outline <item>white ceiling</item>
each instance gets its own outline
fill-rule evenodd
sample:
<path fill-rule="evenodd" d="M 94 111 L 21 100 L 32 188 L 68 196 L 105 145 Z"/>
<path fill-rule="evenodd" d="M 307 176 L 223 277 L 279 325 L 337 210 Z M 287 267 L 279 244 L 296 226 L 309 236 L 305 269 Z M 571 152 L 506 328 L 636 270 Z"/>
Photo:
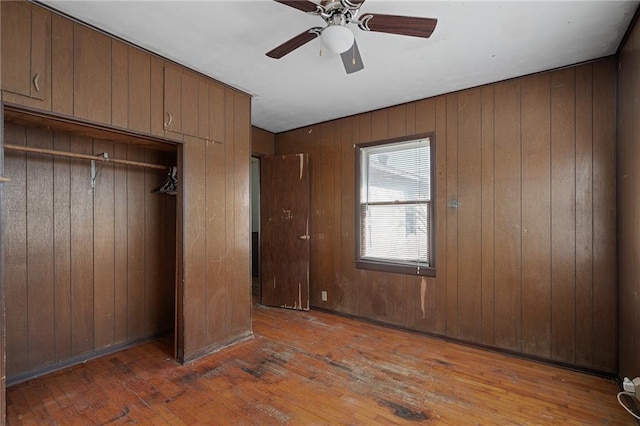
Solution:
<path fill-rule="evenodd" d="M 323 26 L 322 19 L 269 0 L 203 1 L 78 1 L 44 0 L 46 4 L 78 19 L 253 95 L 252 125 L 277 133 L 315 123 L 567 65 L 614 54 L 638 6 L 639 1 L 405 1 L 367 0 L 360 12 L 392 14 L 438 18 L 438 24 L 431 38 L 425 39 L 361 31 L 352 24 L 365 67 L 363 71 L 349 75 L 345 73 L 340 57 L 326 52 L 319 57 L 320 40 L 316 39 L 279 60 L 268 58 L 265 53 L 290 38 L 313 26 Z"/>

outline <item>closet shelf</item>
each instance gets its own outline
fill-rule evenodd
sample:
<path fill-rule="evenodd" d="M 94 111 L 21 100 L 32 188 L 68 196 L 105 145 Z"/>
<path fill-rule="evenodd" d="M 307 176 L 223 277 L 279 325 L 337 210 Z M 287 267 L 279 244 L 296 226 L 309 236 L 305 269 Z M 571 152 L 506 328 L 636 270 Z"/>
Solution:
<path fill-rule="evenodd" d="M 80 159 L 118 164 L 162 170 L 170 170 L 169 166 L 155 164 L 128 160 L 117 159 L 108 157 L 105 153 L 97 155 L 92 155 L 61 151 L 39 148 L 8 144 L 4 144 L 4 149 L 9 150 L 31 153 L 36 153 Z"/>

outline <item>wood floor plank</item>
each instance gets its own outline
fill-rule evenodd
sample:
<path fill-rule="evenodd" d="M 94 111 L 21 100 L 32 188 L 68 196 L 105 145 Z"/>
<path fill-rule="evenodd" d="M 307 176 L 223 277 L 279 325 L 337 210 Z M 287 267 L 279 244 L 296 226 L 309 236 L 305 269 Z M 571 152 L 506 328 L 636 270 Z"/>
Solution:
<path fill-rule="evenodd" d="M 446 425 L 475 424 L 556 424 L 571 425 L 594 424 L 634 424 L 632 418 L 618 406 L 616 399 L 617 386 L 613 381 L 507 355 L 468 347 L 414 333 L 400 331 L 321 312 L 301 312 L 253 306 L 253 338 L 186 365 L 181 365 L 167 356 L 167 342 L 152 342 L 110 355 L 8 388 L 8 424 L 44 423 L 49 424 L 249 424 L 271 425 L 292 424 L 397 424 L 434 423 Z"/>

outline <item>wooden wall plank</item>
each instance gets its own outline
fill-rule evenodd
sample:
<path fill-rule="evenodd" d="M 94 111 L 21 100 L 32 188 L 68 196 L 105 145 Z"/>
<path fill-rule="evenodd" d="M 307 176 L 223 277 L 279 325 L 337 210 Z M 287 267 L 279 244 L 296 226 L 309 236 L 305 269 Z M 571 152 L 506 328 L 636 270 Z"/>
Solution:
<path fill-rule="evenodd" d="M 593 163 L 593 183 L 594 187 L 593 198 L 594 209 L 593 214 L 593 241 L 594 279 L 593 297 L 598 303 L 594 306 L 593 321 L 595 328 L 593 332 L 594 348 L 593 365 L 611 371 L 615 371 L 617 354 L 610 349 L 616 347 L 617 311 L 618 300 L 616 296 L 617 270 L 617 256 L 615 232 L 616 226 L 616 195 L 612 189 L 615 185 L 615 166 L 616 162 L 615 149 L 615 61 L 610 58 L 593 65 L 593 108 L 594 113 L 593 130 L 593 158 L 598 160 Z M 640 120 L 634 119 L 634 141 L 638 140 Z M 640 84 L 634 85 L 634 99 L 638 98 Z M 631 355 L 638 359 L 637 345 Z M 634 214 L 636 223 L 635 230 L 639 229 L 638 216 Z M 634 112 L 638 112 L 637 103 L 634 103 Z M 637 62 L 634 69 L 640 69 Z M 635 325 L 640 329 L 640 323 Z"/>
<path fill-rule="evenodd" d="M 336 275 L 337 280 L 333 295 L 336 306 L 345 312 L 353 314 L 357 305 L 357 296 L 354 291 L 354 269 L 355 252 L 354 248 L 355 222 L 354 212 L 355 204 L 355 175 L 351 166 L 355 161 L 355 151 L 353 143 L 353 129 L 356 124 L 354 117 L 343 120 L 340 129 L 340 137 L 337 147 L 340 158 L 340 167 L 336 166 L 339 176 L 338 189 L 340 198 L 340 211 L 337 215 L 340 219 L 340 238 L 339 236 L 341 254 L 339 264 L 339 271 Z"/>
<path fill-rule="evenodd" d="M 214 342 L 223 340 L 226 333 L 225 319 L 227 315 L 226 310 L 226 270 L 224 266 L 228 251 L 225 234 L 226 224 L 226 188 L 224 183 L 226 174 L 225 145 L 219 142 L 207 141 L 206 146 L 206 204 L 205 208 L 206 220 L 206 281 L 207 285 L 206 300 L 206 310 L 207 314 L 206 333 L 207 341 Z"/>
<path fill-rule="evenodd" d="M 638 141 L 640 137 L 640 111 L 638 103 L 633 100 L 640 98 L 640 26 L 636 21 L 618 57 L 617 116 L 618 121 L 616 146 L 617 160 L 617 221 L 618 278 L 619 322 L 617 329 L 619 340 L 618 371 L 621 376 L 634 377 L 640 375 L 640 361 L 639 357 L 640 323 L 639 302 L 637 296 L 640 292 L 640 280 L 638 280 L 638 246 L 640 238 L 636 220 L 636 208 L 640 195 L 637 190 L 640 177 L 636 165 L 640 163 L 640 151 Z M 605 194 L 594 194 L 594 236 L 596 227 L 596 219 L 598 229 L 603 229 L 603 223 L 595 209 Z M 604 289 L 603 283 L 596 283 L 596 277 L 601 280 L 608 271 L 594 276 L 594 301 L 596 294 L 596 285 Z M 594 186 L 603 171 L 599 166 L 594 165 Z M 595 121 L 596 114 L 594 110 L 594 142 L 601 131 Z M 597 92 L 595 88 L 597 74 L 594 68 L 594 98 Z M 605 313 L 597 314 L 597 320 L 603 320 Z M 599 149 L 594 143 L 594 159 Z M 594 262 L 594 273 L 601 264 Z M 603 185 L 594 187 L 599 191 L 605 187 Z M 599 362 L 603 361 L 602 354 L 598 354 Z M 599 250 L 594 240 L 594 252 Z M 606 254 L 603 249 L 599 254 Z M 596 318 L 594 311 L 594 326 Z"/>
<path fill-rule="evenodd" d="M 233 167 L 235 199 L 234 206 L 235 225 L 233 229 L 235 243 L 233 260 L 235 276 L 231 284 L 230 300 L 234 305 L 231 315 L 231 323 L 227 330 L 227 339 L 245 336 L 251 333 L 251 276 L 250 267 L 251 263 L 250 192 L 250 182 L 251 128 L 250 124 L 251 116 L 251 101 L 249 97 L 237 91 L 233 91 L 234 102 L 233 107 L 233 121 L 234 129 L 233 136 L 234 152 Z"/>
<path fill-rule="evenodd" d="M 71 230 L 70 204 L 71 200 L 70 187 L 70 159 L 62 157 L 53 157 L 53 164 L 54 228 L 55 280 L 55 360 L 59 361 L 69 358 L 72 352 L 71 303 Z M 69 151 L 70 143 L 69 135 L 55 133 L 54 138 L 54 149 L 60 151 Z"/>
<path fill-rule="evenodd" d="M 482 311 L 481 315 L 482 331 L 482 344 L 493 345 L 495 341 L 494 336 L 494 324 L 495 268 L 494 211 L 495 200 L 494 195 L 494 153 L 494 86 L 484 86 L 482 90 L 482 193 Z"/>
<path fill-rule="evenodd" d="M 333 141 L 333 164 L 332 166 L 334 178 L 333 185 L 333 212 L 329 212 L 333 218 L 333 225 L 331 235 L 332 245 L 333 249 L 331 253 L 333 268 L 330 276 L 331 284 L 331 292 L 334 303 L 338 304 L 337 299 L 340 295 L 340 277 L 338 272 L 340 269 L 340 265 L 343 257 L 341 240 L 342 220 L 341 214 L 342 208 L 342 200 L 340 188 L 340 172 L 342 168 L 341 142 L 342 132 L 342 128 L 345 120 L 338 120 L 334 128 Z"/>
<path fill-rule="evenodd" d="M 445 267 L 447 272 L 446 290 L 447 294 L 446 303 L 446 331 L 448 335 L 458 337 L 458 241 L 458 126 L 458 93 L 446 96 L 446 154 L 447 167 L 446 172 L 446 217 L 447 223 L 446 232 L 447 262 Z"/>
<path fill-rule="evenodd" d="M 137 87 L 129 82 L 129 54 L 127 45 L 122 42 L 115 40 L 111 40 L 111 97 L 111 124 L 117 127 L 128 128 L 129 102 L 129 91 L 130 87 L 136 91 Z"/>
<path fill-rule="evenodd" d="M 209 91 L 209 109 L 210 115 L 209 122 L 210 126 L 209 133 L 209 138 L 214 141 L 224 143 L 226 140 L 226 98 L 227 93 L 225 89 L 221 84 L 214 82 L 210 82 Z"/>
<path fill-rule="evenodd" d="M 180 132 L 182 128 L 182 70 L 177 66 L 169 62 L 165 61 L 164 66 L 164 101 L 163 124 L 165 131 L 165 135 L 169 132 Z"/>
<path fill-rule="evenodd" d="M 407 280 L 408 291 L 410 292 L 408 303 L 413 302 L 414 308 L 409 310 L 408 314 L 413 313 L 413 318 L 409 317 L 406 325 L 411 328 L 415 327 L 420 330 L 435 330 L 437 306 L 436 300 L 438 292 L 438 279 L 409 276 Z M 432 132 L 436 132 L 436 103 L 434 98 L 424 100 L 407 105 L 407 134 L 414 134 Z M 433 186 L 434 191 L 431 195 L 431 202 L 434 203 L 435 223 L 438 219 L 438 167 L 437 137 L 434 136 L 429 142 L 437 147 L 431 152 L 435 154 L 432 160 L 432 172 L 435 182 Z M 437 225 L 430 231 L 436 234 L 433 240 L 437 243 Z M 439 253 L 436 246 L 436 257 Z M 438 267 L 436 258 L 435 267 Z"/>
<path fill-rule="evenodd" d="M 145 268 L 145 228 L 144 224 L 145 218 L 145 206 L 144 202 L 146 190 L 145 186 L 144 169 L 128 165 L 126 174 L 127 178 L 127 247 L 128 269 L 127 305 L 128 309 L 127 322 L 127 340 L 139 339 L 145 335 L 145 305 L 144 300 L 146 283 Z M 144 162 L 144 149 L 127 145 L 127 160 Z"/>
<path fill-rule="evenodd" d="M 252 135 L 251 150 L 253 155 L 258 157 L 274 155 L 275 153 L 275 134 L 262 129 L 256 127 L 252 127 Z"/>
<path fill-rule="evenodd" d="M 207 139 L 209 138 L 210 124 L 210 101 L 209 97 L 210 93 L 209 87 L 210 85 L 209 80 L 203 77 L 198 77 L 198 127 L 197 136 L 201 138 Z"/>
<path fill-rule="evenodd" d="M 482 335 L 482 323 L 477 319 L 481 317 L 482 303 L 482 198 L 481 186 L 482 178 L 482 95 L 481 88 L 460 92 L 458 99 L 458 203 L 458 232 L 461 237 L 458 242 L 458 253 L 459 259 L 457 272 L 458 280 L 458 336 L 466 340 L 480 342 Z"/>
<path fill-rule="evenodd" d="M 151 55 L 150 64 L 150 131 L 152 135 L 159 136 L 164 136 L 164 66 L 164 61 L 157 57 Z M 131 101 L 134 102 L 133 98 Z"/>
<path fill-rule="evenodd" d="M 225 328 L 228 334 L 232 334 L 230 330 L 235 326 L 232 313 L 235 308 L 235 302 L 231 296 L 234 291 L 233 286 L 238 285 L 235 281 L 236 277 L 236 271 L 234 267 L 235 245 L 235 233 L 236 219 L 234 205 L 236 201 L 234 174 L 229 174 L 224 182 L 225 186 L 225 198 L 227 202 L 225 210 L 225 246 L 227 249 L 227 255 L 224 262 L 226 291 L 225 296 L 225 312 L 227 312 L 225 319 Z M 235 160 L 234 156 L 235 144 L 234 108 L 235 98 L 231 89 L 225 88 L 225 127 L 225 169 L 229 171 L 233 169 Z"/>
<path fill-rule="evenodd" d="M 115 202 L 114 179 L 114 168 L 110 165 L 103 164 L 98 166 L 98 172 L 93 193 L 94 215 L 94 237 L 93 242 L 94 264 L 93 272 L 94 294 L 93 304 L 95 347 L 101 348 L 115 343 L 115 272 L 115 242 L 114 238 L 115 228 L 114 206 Z M 112 156 L 114 152 L 114 142 L 95 140 L 93 144 L 93 154 L 97 155 L 105 152 Z"/>
<path fill-rule="evenodd" d="M 90 178 L 90 164 L 85 160 L 71 160 L 70 196 L 71 200 L 71 284 L 72 356 L 86 353 L 94 349 L 94 322 L 93 309 L 94 297 L 93 274 L 93 224 L 94 216 Z M 76 136 L 72 136 L 70 142 L 70 151 L 86 154 L 92 154 L 92 144 L 90 139 Z"/>
<path fill-rule="evenodd" d="M 129 200 L 127 186 L 127 167 L 122 165 L 114 165 L 114 203 L 113 207 L 114 215 L 114 336 L 114 343 L 121 343 L 128 340 L 128 315 L 129 309 L 128 304 L 129 270 L 128 247 L 128 204 Z M 113 151 L 114 158 L 127 158 L 127 145 L 115 143 Z"/>
<path fill-rule="evenodd" d="M 52 111 L 55 112 L 68 115 L 73 115 L 73 61 L 74 27 L 73 22 L 55 13 L 52 16 L 52 35 L 51 39 L 52 47 L 52 70 L 51 83 Z"/>
<path fill-rule="evenodd" d="M 6 371 L 8 377 L 21 371 L 28 369 L 28 339 L 28 333 L 27 258 L 27 237 L 26 154 L 8 151 L 5 160 L 5 176 L 10 176 L 12 180 L 11 184 L 5 185 L 6 191 L 5 199 L 7 212 L 11 212 L 11 220 L 7 220 L 7 234 L 5 282 L 6 324 Z M 26 129 L 6 123 L 5 127 L 4 142 L 7 144 L 26 145 Z"/>
<path fill-rule="evenodd" d="M 576 326 L 575 311 L 575 179 L 576 172 L 575 157 L 575 69 L 572 68 L 551 73 L 551 204 L 552 296 L 552 358 L 573 363 L 575 356 L 575 330 Z"/>
<path fill-rule="evenodd" d="M 521 80 L 513 80 L 503 83 L 496 84 L 494 88 L 495 180 L 495 221 L 494 225 L 495 239 L 495 251 L 498 255 L 495 264 L 495 344 L 500 347 L 521 351 L 521 206 L 519 201 L 521 197 L 521 124 L 520 116 L 521 106 Z"/>
<path fill-rule="evenodd" d="M 129 45 L 127 52 L 128 58 L 128 81 L 129 85 L 128 96 L 128 111 L 127 124 L 129 129 L 145 133 L 152 133 L 151 128 L 151 89 L 152 80 L 151 69 L 151 55 Z M 155 91 L 159 90 L 156 86 Z"/>
<path fill-rule="evenodd" d="M 575 76 L 576 100 L 576 319 L 577 323 L 576 332 L 576 363 L 583 365 L 592 365 L 594 345 L 593 336 L 593 310 L 594 306 L 593 291 L 593 149 L 593 64 L 587 64 L 576 68 Z"/>
<path fill-rule="evenodd" d="M 181 119 L 182 124 L 181 133 L 187 135 L 198 136 L 199 127 L 198 122 L 199 114 L 198 110 L 199 102 L 199 86 L 198 77 L 191 72 L 183 71 L 182 76 L 181 105 L 182 103 L 181 112 L 182 110 Z"/>
<path fill-rule="evenodd" d="M 317 241 L 316 248 L 320 251 L 321 263 L 319 271 L 319 281 L 310 295 L 310 304 L 318 306 L 325 306 L 334 301 L 334 274 L 335 268 L 332 250 L 337 249 L 334 237 L 335 218 L 334 213 L 334 202 L 335 198 L 334 177 L 336 172 L 334 168 L 335 148 L 335 127 L 339 124 L 334 121 L 322 124 L 322 138 L 320 142 L 321 151 L 318 164 L 321 169 L 321 186 L 320 201 L 318 205 L 319 214 L 322 218 L 321 238 Z M 321 299 L 321 291 L 327 291 L 329 300 L 325 303 Z"/>
<path fill-rule="evenodd" d="M 523 350 L 528 353 L 548 358 L 551 353 L 551 177 L 551 127 L 549 111 L 550 107 L 550 74 L 539 74 L 523 79 L 522 84 L 522 273 L 522 330 Z"/>
<path fill-rule="evenodd" d="M 166 176 L 166 172 L 150 169 L 143 169 L 145 182 L 144 203 L 144 243 L 145 247 L 144 268 L 145 272 L 144 303 L 144 335 L 151 335 L 163 329 L 165 313 L 163 300 L 165 296 L 164 291 L 165 284 L 163 267 L 166 261 L 165 257 L 166 253 L 166 234 L 163 223 L 166 212 L 164 202 L 167 195 L 150 192 L 161 184 Z M 144 154 L 144 161 L 153 164 L 162 164 L 162 154 L 157 151 L 145 149 Z"/>
<path fill-rule="evenodd" d="M 28 324 L 28 366 L 36 366 L 51 363 L 54 359 L 54 320 L 55 316 L 54 295 L 53 213 L 53 164 L 48 156 L 37 154 L 28 154 L 26 167 L 27 221 L 27 302 Z M 30 147 L 49 149 L 53 149 L 53 135 L 45 131 L 34 129 L 27 129 L 27 140 Z"/>
<path fill-rule="evenodd" d="M 436 141 L 436 245 L 436 264 L 437 276 L 435 329 L 437 333 L 446 334 L 447 324 L 447 307 L 448 285 L 447 266 L 448 240 L 447 236 L 448 222 L 448 201 L 447 178 L 448 174 L 447 137 L 447 96 L 441 96 L 435 99 Z"/>
<path fill-rule="evenodd" d="M 105 35 L 92 30 L 80 24 L 74 24 L 74 115 L 77 117 L 105 124 L 111 124 L 111 89 L 112 85 L 111 76 L 111 39 Z"/>

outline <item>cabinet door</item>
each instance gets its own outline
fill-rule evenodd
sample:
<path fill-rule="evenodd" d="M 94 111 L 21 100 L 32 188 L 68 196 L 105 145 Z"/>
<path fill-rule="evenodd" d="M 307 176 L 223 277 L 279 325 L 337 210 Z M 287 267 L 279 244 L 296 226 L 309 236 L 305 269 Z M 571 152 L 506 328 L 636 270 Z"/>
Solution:
<path fill-rule="evenodd" d="M 43 100 L 48 97 L 48 85 L 50 85 L 50 66 L 49 61 L 50 51 L 51 13 L 45 9 L 23 1 L 2 2 L 2 18 L 1 22 L 2 30 L 2 89 L 8 92 L 37 99 Z"/>
<path fill-rule="evenodd" d="M 111 73 L 111 38 L 79 24 L 74 24 L 74 116 L 100 123 L 111 125 L 112 88 Z"/>
<path fill-rule="evenodd" d="M 182 115 L 182 72 L 180 68 L 170 63 L 165 63 L 164 74 L 164 127 L 165 131 L 180 133 L 182 129 L 181 119 Z"/>

